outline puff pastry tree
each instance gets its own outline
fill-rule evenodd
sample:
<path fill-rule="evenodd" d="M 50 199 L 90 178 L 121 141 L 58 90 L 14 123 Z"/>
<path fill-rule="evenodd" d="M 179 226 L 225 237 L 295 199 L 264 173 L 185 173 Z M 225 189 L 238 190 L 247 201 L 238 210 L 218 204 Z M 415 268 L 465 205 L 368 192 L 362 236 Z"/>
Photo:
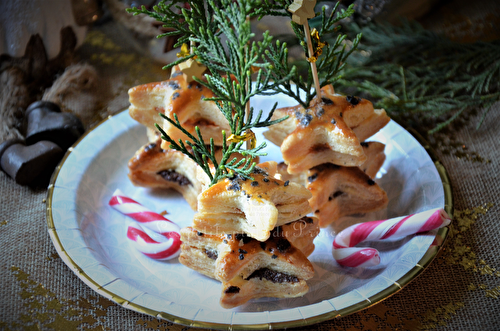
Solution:
<path fill-rule="evenodd" d="M 127 9 L 132 14 L 146 14 L 157 19 L 170 31 L 159 36 L 179 36 L 176 47 L 189 43 L 191 48 L 189 52 L 181 52 L 179 59 L 164 68 L 170 68 L 176 65 L 194 61 L 207 68 L 207 72 L 202 76 L 197 72 L 190 78 L 212 90 L 216 96 L 205 100 L 214 102 L 227 120 L 231 129 L 231 133 L 222 132 L 224 144 L 221 159 L 215 159 L 213 139 L 207 140 L 196 129 L 196 136 L 183 129 L 177 118 L 164 118 L 188 136 L 189 140 L 176 142 L 157 126 L 166 141 L 170 143 L 172 148 L 182 151 L 200 165 L 210 179 L 210 185 L 215 185 L 221 178 L 232 177 L 235 173 L 245 178 L 250 178 L 255 164 L 252 159 L 260 155 L 266 155 L 262 151 L 266 144 L 252 144 L 245 149 L 241 146 L 245 140 L 255 140 L 252 128 L 267 127 L 280 122 L 287 118 L 275 119 L 271 118 L 278 104 L 273 106 L 267 117 L 263 119 L 262 110 L 255 111 L 247 105 L 253 96 L 284 93 L 294 98 L 303 105 L 308 105 L 317 92 L 311 90 L 313 82 L 311 76 L 305 79 L 301 77 L 295 66 L 289 66 L 287 44 L 273 39 L 268 30 L 259 37 L 260 41 L 255 40 L 255 35 L 251 30 L 251 19 L 266 16 L 285 16 L 291 18 L 294 14 L 286 9 L 296 6 L 293 1 L 287 0 L 260 1 L 250 0 L 173 0 L 169 1 L 163 0 L 151 11 L 144 7 Z M 339 36 L 334 45 L 326 45 L 323 58 L 316 54 L 319 72 L 323 72 L 321 86 L 329 84 L 334 80 L 345 59 L 350 54 L 340 47 L 346 36 Z M 320 39 L 323 35 L 337 31 L 336 23 L 353 12 L 352 7 L 335 16 L 336 6 L 331 15 L 327 16 L 324 9 L 320 12 L 321 23 L 315 33 L 314 47 L 321 45 Z M 298 37 L 302 42 L 305 36 L 296 23 L 291 22 Z M 241 153 L 245 158 L 239 161 L 230 154 Z M 314 10 L 309 9 L 308 17 L 315 16 Z M 300 91 L 305 91 L 305 99 Z"/>

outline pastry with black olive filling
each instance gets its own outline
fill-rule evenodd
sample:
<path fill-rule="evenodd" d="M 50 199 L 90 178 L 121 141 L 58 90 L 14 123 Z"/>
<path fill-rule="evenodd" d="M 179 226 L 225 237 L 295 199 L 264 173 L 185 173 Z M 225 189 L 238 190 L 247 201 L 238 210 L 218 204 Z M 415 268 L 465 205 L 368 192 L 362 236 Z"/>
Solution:
<path fill-rule="evenodd" d="M 163 149 L 160 147 L 161 143 L 161 139 L 157 138 L 156 142 L 147 144 L 138 150 L 128 163 L 129 172 L 128 177 L 135 186 L 154 188 L 173 189 L 181 193 L 192 209 L 197 211 L 197 196 L 202 190 L 201 185 L 197 178 L 196 172 L 197 164 L 182 152 L 171 149 Z"/>
<path fill-rule="evenodd" d="M 241 305 L 251 299 L 263 297 L 274 297 L 281 298 L 302 296 L 309 290 L 306 281 L 314 275 L 314 269 L 301 248 L 309 252 L 313 241 L 319 231 L 317 220 L 309 217 L 304 218 L 291 224 L 285 229 L 279 227 L 273 230 L 271 236 L 262 243 L 243 234 L 205 234 L 191 227 L 181 229 L 182 250 L 179 261 L 188 267 L 210 277 L 222 281 L 222 290 L 220 302 L 222 307 L 231 308 Z M 297 241 L 298 236 L 302 239 Z"/>

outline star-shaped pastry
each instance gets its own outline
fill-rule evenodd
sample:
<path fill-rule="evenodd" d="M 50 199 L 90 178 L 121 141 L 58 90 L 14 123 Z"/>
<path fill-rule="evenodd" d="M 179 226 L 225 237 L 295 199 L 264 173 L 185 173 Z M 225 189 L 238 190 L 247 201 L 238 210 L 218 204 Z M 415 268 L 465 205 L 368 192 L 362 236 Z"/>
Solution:
<path fill-rule="evenodd" d="M 161 125 L 166 133 L 176 141 L 179 139 L 186 140 L 187 136 L 158 114 L 160 112 L 173 120 L 175 113 L 181 124 L 187 131 L 196 136 L 195 128 L 197 125 L 209 144 L 209 137 L 214 139 L 214 145 L 222 146 L 222 130 L 231 131 L 227 120 L 219 110 L 215 103 L 210 101 L 206 101 L 202 99 L 214 97 L 214 93 L 196 82 L 188 83 L 179 68 L 174 68 L 170 80 L 146 84 L 131 88 L 128 92 L 131 105 L 129 109 L 130 116 L 150 129 L 156 131 L 155 123 Z M 170 146 L 167 141 L 162 141 L 162 148 L 166 149 Z"/>
<path fill-rule="evenodd" d="M 305 171 L 317 165 L 325 163 L 331 163 L 343 166 L 358 166 L 365 162 L 366 158 L 358 138 L 353 129 L 375 114 L 372 103 L 367 100 L 353 97 L 347 97 L 334 94 L 332 88 L 322 88 L 322 98 L 317 99 L 309 108 L 305 109 L 301 106 L 290 107 L 277 109 L 273 115 L 273 119 L 281 118 L 288 115 L 289 119 L 272 126 L 264 134 L 266 138 L 281 147 L 283 158 L 288 167 L 288 172 L 293 174 Z"/>
<path fill-rule="evenodd" d="M 315 16 L 314 8 L 316 4 L 316 0 L 296 0 L 288 7 L 288 11 L 292 13 L 292 20 L 296 23 L 302 25 L 306 23 L 308 19 L 316 17 Z"/>
<path fill-rule="evenodd" d="M 128 176 L 132 183 L 136 186 L 143 187 L 167 189 L 173 189 L 182 194 L 193 210 L 197 210 L 197 197 L 202 189 L 201 184 L 197 178 L 197 169 L 198 165 L 191 159 L 180 151 L 161 148 L 161 138 L 157 138 L 156 142 L 149 143 L 138 150 L 135 155 L 131 158 L 128 164 L 129 171 Z"/>
<path fill-rule="evenodd" d="M 268 239 L 271 231 L 277 226 L 289 223 L 311 212 L 308 201 L 311 196 L 310 192 L 302 186 L 295 183 L 282 181 L 275 178 L 263 169 L 256 167 L 251 175 L 253 180 L 243 178 L 236 176 L 231 179 L 227 178 L 205 190 L 198 196 L 198 212 L 194 217 L 194 227 L 200 231 L 210 233 L 244 233 L 257 240 L 264 241 Z"/>
<path fill-rule="evenodd" d="M 266 297 L 294 297 L 303 295 L 309 290 L 306 281 L 314 275 L 313 267 L 303 252 L 292 244 L 288 238 L 303 234 L 304 230 L 312 235 L 305 238 L 301 244 L 307 249 L 318 232 L 316 220 L 306 217 L 296 223 L 290 223 L 297 225 L 284 230 L 279 227 L 275 229 L 269 239 L 262 243 L 243 234 L 217 234 L 209 235 L 190 227 L 181 229 L 182 246 L 179 261 L 190 268 L 222 282 L 221 306 L 225 308 L 231 308 L 242 304 L 253 298 Z"/>
<path fill-rule="evenodd" d="M 359 168 L 372 179 L 376 177 L 376 175 L 382 166 L 386 158 L 384 151 L 385 147 L 385 144 L 375 141 L 370 142 L 362 142 L 361 144 L 363 148 L 364 152 L 367 157 L 367 159 Z"/>
<path fill-rule="evenodd" d="M 314 212 L 314 215 L 319 219 L 321 227 L 325 227 L 344 216 L 370 212 L 382 209 L 386 207 L 388 202 L 387 194 L 370 177 L 357 167 L 342 167 L 331 164 L 323 164 L 308 171 L 308 181 L 307 188 L 311 192 L 313 197 L 309 200 L 310 205 Z"/>
<path fill-rule="evenodd" d="M 390 122 L 390 117 L 386 113 L 384 109 L 374 109 L 373 114 L 371 115 L 362 122 L 357 125 L 358 126 L 351 127 L 356 136 L 360 141 L 364 141 L 376 133 L 386 125 Z"/>
<path fill-rule="evenodd" d="M 162 140 L 158 135 L 155 140 L 141 147 L 130 160 L 128 164 L 129 171 L 128 176 L 131 181 L 135 186 L 152 188 L 167 189 L 173 189 L 182 194 L 193 210 L 197 211 L 197 197 L 202 191 L 204 187 L 208 187 L 208 177 L 204 172 L 191 158 L 179 151 L 169 148 L 165 149 L 161 148 Z M 214 149 L 215 158 L 219 160 L 222 156 L 222 147 L 216 145 Z M 239 160 L 243 157 L 235 152 L 234 156 Z"/>
<path fill-rule="evenodd" d="M 372 141 L 370 142 L 364 142 L 360 143 L 367 158 L 365 162 L 358 167 L 371 178 L 375 178 L 376 175 L 385 161 L 386 157 L 384 152 L 385 146 L 384 144 L 376 141 Z M 276 172 L 279 174 L 280 178 L 285 181 L 288 180 L 307 187 L 308 179 L 308 171 L 298 173 L 290 174 L 287 170 L 288 166 L 283 162 L 278 164 Z"/>
<path fill-rule="evenodd" d="M 183 74 L 187 82 L 190 83 L 194 80 L 193 76 L 202 80 L 202 76 L 206 69 L 206 67 L 195 60 L 191 58 L 179 64 L 179 68 Z"/>

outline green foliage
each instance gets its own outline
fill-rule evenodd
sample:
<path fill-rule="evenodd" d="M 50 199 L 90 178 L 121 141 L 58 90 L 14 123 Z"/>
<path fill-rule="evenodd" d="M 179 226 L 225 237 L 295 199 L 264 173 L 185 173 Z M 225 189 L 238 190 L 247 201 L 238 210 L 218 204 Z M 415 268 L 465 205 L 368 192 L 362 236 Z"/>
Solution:
<path fill-rule="evenodd" d="M 214 92 L 215 97 L 205 99 L 209 101 L 214 101 L 229 123 L 232 134 L 240 136 L 247 130 L 259 127 L 266 127 L 284 120 L 271 120 L 276 104 L 266 118 L 262 118 L 262 110 L 258 111 L 255 117 L 253 107 L 246 115 L 246 106 L 250 98 L 290 79 L 294 70 L 271 82 L 271 65 L 265 61 L 265 51 L 273 45 L 272 38 L 268 32 L 264 33 L 260 42 L 253 41 L 254 36 L 248 17 L 267 14 L 265 7 L 251 0 L 234 2 L 229 0 L 209 1 L 189 0 L 190 10 L 180 7 L 185 2 L 175 1 L 163 1 L 150 11 L 145 8 L 131 8 L 127 10 L 135 15 L 143 13 L 153 17 L 174 30 L 160 36 L 180 35 L 178 45 L 189 42 L 194 44 L 193 53 L 165 67 L 170 68 L 195 56 L 197 61 L 206 66 L 210 73 L 205 75 L 206 80 L 195 79 L 200 83 Z M 248 178 L 255 165 L 251 160 L 257 156 L 266 155 L 260 151 L 267 145 L 263 143 L 252 149 L 242 149 L 243 142 L 226 144 L 222 146 L 223 155 L 221 160 L 215 159 L 215 152 L 212 137 L 208 147 L 198 128 L 196 136 L 190 134 L 182 127 L 177 118 L 173 120 L 162 116 L 188 136 L 191 141 L 174 141 L 157 125 L 162 134 L 162 138 L 170 142 L 171 147 L 182 152 L 199 164 L 211 180 L 211 186 L 222 178 L 236 174 Z M 236 163 L 236 158 L 231 158 L 232 153 L 240 153 L 247 159 Z M 256 78 L 253 85 L 251 77 L 256 69 Z M 215 166 L 215 174 L 211 173 L 210 163 Z M 220 39 L 223 34 L 227 39 L 226 44 Z M 223 140 L 226 140 L 225 132 L 222 132 Z M 273 5 L 269 5 L 270 10 L 275 10 Z"/>
<path fill-rule="evenodd" d="M 184 7 L 186 1 L 174 0 L 163 0 L 150 11 L 144 7 L 127 9 L 134 15 L 147 14 L 172 30 L 157 37 L 178 36 L 177 46 L 187 43 L 191 44 L 191 53 L 164 67 L 169 68 L 195 57 L 197 61 L 207 67 L 209 71 L 204 80 L 196 79 L 197 82 L 213 91 L 215 97 L 205 99 L 215 103 L 228 121 L 232 134 L 240 136 L 253 128 L 270 126 L 287 118 L 271 121 L 276 104 L 264 120 L 261 109 L 255 116 L 253 107 L 246 114 L 246 105 L 254 95 L 273 95 L 281 92 L 292 97 L 307 108 L 317 92 L 311 90 L 314 84 L 310 68 L 305 79 L 294 66 L 289 65 L 287 44 L 275 41 L 267 30 L 257 41 L 251 30 L 250 18 L 261 18 L 265 16 L 292 16 L 286 9 L 294 1 L 286 0 L 238 0 L 188 0 L 189 9 Z M 260 151 L 267 145 L 263 142 L 258 147 L 248 150 L 242 148 L 242 142 L 222 146 L 223 154 L 222 160 L 216 160 L 214 153 L 213 138 L 208 144 L 197 129 L 197 136 L 192 135 L 183 129 L 176 117 L 172 119 L 163 117 L 187 135 L 191 141 L 174 141 L 159 127 L 164 139 L 171 143 L 171 147 L 184 153 L 200 165 L 210 178 L 212 185 L 222 178 L 231 176 L 235 173 L 248 179 L 256 163 L 250 162 L 255 156 L 266 155 Z M 351 49 L 346 51 L 345 36 L 339 36 L 326 46 L 317 63 L 320 73 L 321 87 L 338 80 L 337 74 L 343 67 L 345 61 L 359 41 L 359 35 L 355 40 Z M 339 21 L 352 14 L 352 7 L 335 15 L 337 8 L 328 17 L 323 9 L 319 17 L 318 26 L 320 41 L 337 32 Z M 304 44 L 305 33 L 296 24 L 292 23 L 297 39 Z M 239 153 L 247 158 L 237 163 L 235 158 L 231 158 L 231 153 Z M 215 174 L 211 173 L 210 163 L 215 166 Z M 227 136 L 222 132 L 224 142 Z"/>
<path fill-rule="evenodd" d="M 338 23 L 354 13 L 353 5 L 349 6 L 346 10 L 338 10 L 339 4 L 338 2 L 328 16 L 325 7 L 321 7 L 321 13 L 316 17 L 310 20 L 311 28 L 316 28 L 319 35 L 319 40 L 326 43 L 323 49 L 322 55 L 318 58 L 316 64 L 320 82 L 320 87 L 333 84 L 340 78 L 339 73 L 344 67 L 347 59 L 356 48 L 359 43 L 361 38 L 361 34 L 355 36 L 348 50 L 347 45 L 346 35 L 337 33 L 341 27 Z M 273 91 L 285 94 L 293 98 L 304 107 L 307 108 L 312 100 L 316 95 L 311 67 L 310 65 L 304 66 L 307 71 L 306 75 L 301 71 L 298 70 L 282 59 L 287 58 L 287 51 L 286 44 L 283 44 L 284 50 L 279 48 L 271 48 L 267 55 L 273 63 L 273 78 L 275 79 L 285 74 L 294 70 L 289 80 L 275 87 Z M 295 23 L 291 22 L 293 30 L 306 55 L 308 53 L 307 48 L 305 32 L 302 26 Z M 313 40 L 313 48 L 317 47 L 317 41 Z M 289 17 L 293 16 L 289 13 Z"/>
<path fill-rule="evenodd" d="M 435 120 L 437 124 L 428 133 L 437 132 L 461 116 L 464 111 L 472 108 L 485 109 L 477 127 L 479 127 L 493 104 L 500 99 L 500 41 L 487 43 L 479 42 L 472 44 L 459 44 L 424 29 L 416 23 L 405 22 L 400 28 L 388 25 L 370 24 L 362 28 L 353 23 L 347 27 L 351 33 L 363 33 L 363 43 L 358 47 L 363 51 L 352 56 L 349 64 L 342 72 L 342 78 L 337 84 L 346 89 L 351 88 L 350 93 L 364 93 L 373 100 L 376 107 L 385 109 L 391 116 L 398 117 L 414 114 Z"/>

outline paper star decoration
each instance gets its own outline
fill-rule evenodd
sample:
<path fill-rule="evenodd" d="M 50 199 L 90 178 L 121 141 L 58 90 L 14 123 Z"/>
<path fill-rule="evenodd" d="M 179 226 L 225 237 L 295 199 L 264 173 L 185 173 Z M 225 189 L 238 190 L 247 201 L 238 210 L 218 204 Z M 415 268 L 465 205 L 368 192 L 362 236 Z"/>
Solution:
<path fill-rule="evenodd" d="M 295 23 L 302 25 L 306 23 L 308 19 L 316 17 L 315 16 L 314 8 L 316 4 L 316 0 L 296 0 L 288 7 L 288 11 L 293 14 L 292 19 Z"/>
<path fill-rule="evenodd" d="M 191 59 L 188 59 L 188 60 L 178 65 L 180 69 L 184 75 L 187 82 L 189 83 L 193 81 L 195 79 L 192 77 L 200 78 L 201 80 L 203 74 L 206 69 L 206 67 L 195 60 Z"/>

